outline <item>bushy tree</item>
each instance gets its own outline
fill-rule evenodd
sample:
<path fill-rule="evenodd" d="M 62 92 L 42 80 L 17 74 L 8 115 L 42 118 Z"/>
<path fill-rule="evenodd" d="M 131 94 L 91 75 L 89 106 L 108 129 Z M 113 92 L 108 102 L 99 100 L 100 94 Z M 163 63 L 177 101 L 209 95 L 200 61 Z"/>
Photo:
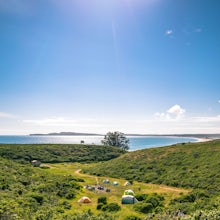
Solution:
<path fill-rule="evenodd" d="M 120 148 L 126 151 L 127 150 L 129 150 L 129 139 L 127 138 L 126 137 L 123 133 L 119 132 L 115 131 L 117 132 L 108 132 L 105 136 L 103 141 L 102 139 L 102 144 L 110 146 L 115 146 Z"/>
<path fill-rule="evenodd" d="M 112 212 L 116 212 L 121 210 L 121 207 L 116 203 L 115 202 L 107 204 L 102 207 L 102 211 Z"/>
<path fill-rule="evenodd" d="M 140 203 L 137 203 L 133 206 L 135 211 L 143 213 L 150 213 L 152 211 L 153 207 L 154 206 L 150 203 L 142 202 L 138 202 Z"/>
<path fill-rule="evenodd" d="M 106 196 L 102 196 L 98 198 L 98 203 L 107 204 L 107 200 Z"/>

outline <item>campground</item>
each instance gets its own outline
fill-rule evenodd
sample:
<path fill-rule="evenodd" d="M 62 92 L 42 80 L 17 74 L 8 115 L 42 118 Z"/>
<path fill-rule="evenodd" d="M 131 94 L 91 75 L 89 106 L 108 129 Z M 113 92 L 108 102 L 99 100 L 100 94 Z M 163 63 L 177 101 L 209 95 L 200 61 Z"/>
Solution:
<path fill-rule="evenodd" d="M 114 214 L 122 219 L 128 216 L 133 215 L 140 217 L 141 218 L 147 215 L 134 211 L 132 204 L 121 204 L 121 199 L 124 191 L 129 189 L 133 190 L 135 194 L 151 194 L 156 193 L 163 196 L 165 198 L 164 205 L 168 205 L 171 200 L 191 191 L 179 188 L 164 186 L 166 185 L 147 184 L 140 182 L 135 181 L 129 186 L 124 186 L 127 180 L 116 178 L 104 177 L 92 175 L 82 173 L 81 170 L 86 167 L 86 168 L 94 166 L 94 164 L 68 163 L 59 163 L 55 164 L 49 164 L 50 169 L 48 169 L 48 172 L 65 175 L 63 176 L 71 175 L 77 178 L 81 178 L 85 181 L 80 183 L 82 188 L 74 199 L 70 200 L 72 208 L 66 212 L 69 214 L 75 214 L 90 210 L 92 213 L 97 214 L 103 211 L 101 211 L 96 209 L 98 203 L 97 202 L 99 197 L 104 196 L 107 198 L 107 203 L 116 203 L 121 206 L 121 210 Z M 77 202 L 82 196 L 86 196 L 91 199 L 91 203 L 87 203 L 85 204 Z M 105 190 L 97 190 L 99 189 L 91 190 L 84 188 L 87 186 L 103 186 Z M 107 179 L 111 182 L 108 184 L 104 184 L 103 181 Z M 118 182 L 118 186 L 112 186 L 114 181 Z M 110 190 L 110 192 L 106 192 L 106 188 Z"/>

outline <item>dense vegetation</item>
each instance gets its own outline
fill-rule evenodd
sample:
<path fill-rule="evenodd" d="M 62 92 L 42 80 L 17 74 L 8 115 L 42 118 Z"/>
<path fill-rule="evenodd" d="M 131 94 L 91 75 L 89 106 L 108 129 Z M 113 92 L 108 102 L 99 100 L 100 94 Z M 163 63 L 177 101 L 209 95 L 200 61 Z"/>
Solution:
<path fill-rule="evenodd" d="M 11 160 L 0 158 L 0 219 L 47 219 L 51 219 L 55 216 L 59 217 L 63 213 L 71 208 L 69 200 L 74 198 L 77 195 L 80 188 L 79 182 L 84 181 L 81 179 L 77 179 L 70 175 L 66 176 L 56 174 L 54 175 L 41 168 L 35 168 L 30 165 L 17 163 Z"/>
<path fill-rule="evenodd" d="M 130 180 L 134 180 L 149 183 L 163 184 L 178 187 L 182 187 L 191 189 L 195 189 L 188 195 L 183 195 L 179 198 L 171 201 L 169 205 L 169 210 L 172 211 L 180 209 L 186 214 L 190 214 L 198 210 L 205 210 L 220 209 L 220 149 L 220 140 L 210 141 L 211 142 L 197 143 L 179 144 L 168 147 L 146 149 L 138 151 L 126 153 L 120 157 L 110 161 L 99 163 L 93 167 L 84 169 L 84 171 L 94 175 L 102 176 L 121 177 Z"/>
<path fill-rule="evenodd" d="M 130 179 L 149 183 L 164 184 L 177 187 L 196 188 L 209 190 L 210 193 L 220 193 L 220 140 L 216 140 L 211 142 L 197 143 L 179 144 L 168 147 L 154 148 L 141 150 L 127 153 L 116 159 L 107 162 L 99 163 L 91 168 L 83 170 L 95 175 L 99 175 L 115 177 L 122 177 L 126 179 Z"/>
<path fill-rule="evenodd" d="M 29 162 L 35 159 L 39 160 L 42 162 L 47 163 L 70 162 L 93 162 L 109 160 L 117 157 L 124 153 L 124 151 L 116 147 L 103 146 L 93 145 L 88 145 L 66 144 L 9 144 L 0 144 L 0 157 L 8 158 L 9 159 L 16 160 L 20 162 Z"/>
<path fill-rule="evenodd" d="M 208 143 L 180 144 L 167 147 L 148 149 L 132 152 L 125 153 L 118 148 L 99 146 L 71 145 L 0 145 L 0 219 L 49 220 L 56 219 L 75 220 L 114 220 L 118 219 L 137 220 L 143 219 L 148 220 L 162 219 L 215 220 L 220 219 L 220 160 L 220 141 L 216 140 Z M 121 185 L 126 181 L 121 179 L 118 187 L 108 185 L 112 192 L 99 195 L 81 188 L 89 183 L 103 182 L 106 177 L 117 177 L 126 179 L 135 184 L 130 187 L 139 193 L 135 195 L 139 202 L 133 205 L 125 205 L 119 204 L 125 188 Z M 178 191 L 178 195 L 170 197 L 168 194 L 170 189 L 163 185 L 164 192 L 161 194 L 145 192 L 141 188 L 146 184 L 134 182 L 136 180 L 140 182 L 163 184 L 174 186 L 187 188 L 191 190 L 171 189 Z M 67 163 L 51 164 L 49 169 L 42 169 L 46 167 L 33 167 L 30 162 L 33 159 L 37 159 L 47 163 L 76 161 L 85 162 L 99 162 L 94 164 Z M 85 192 L 92 196 L 91 211 L 87 205 L 83 206 L 76 202 Z M 77 173 L 83 167 L 85 172 L 96 175 L 96 177 Z M 100 162 L 104 160 L 110 160 L 105 162 Z M 123 218 L 120 217 L 123 212 Z"/>

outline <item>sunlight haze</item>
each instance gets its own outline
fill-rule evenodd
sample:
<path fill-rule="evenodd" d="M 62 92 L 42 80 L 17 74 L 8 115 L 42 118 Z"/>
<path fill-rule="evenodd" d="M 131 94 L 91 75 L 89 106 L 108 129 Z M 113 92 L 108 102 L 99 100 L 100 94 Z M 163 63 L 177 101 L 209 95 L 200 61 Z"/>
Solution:
<path fill-rule="evenodd" d="M 218 0 L 209 1 L 189 0 L 102 0 L 47 0 L 0 0 L 0 114 L 0 134 L 20 134 L 43 133 L 69 131 L 76 132 L 89 132 L 103 134 L 109 131 L 120 131 L 126 133 L 155 134 L 210 133 L 220 133 L 220 46 L 219 41 L 220 37 L 219 14 L 220 4 Z"/>

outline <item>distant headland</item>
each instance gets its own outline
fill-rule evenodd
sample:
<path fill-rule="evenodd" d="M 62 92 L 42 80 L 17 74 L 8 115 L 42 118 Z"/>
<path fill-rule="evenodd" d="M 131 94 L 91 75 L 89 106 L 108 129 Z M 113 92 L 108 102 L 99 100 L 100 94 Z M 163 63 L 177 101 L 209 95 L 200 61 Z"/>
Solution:
<path fill-rule="evenodd" d="M 33 134 L 28 134 L 31 136 L 102 136 L 101 134 L 87 133 L 70 132 L 69 132 L 55 132 L 51 133 L 43 134 L 39 133 Z"/>
<path fill-rule="evenodd" d="M 152 136 L 159 137 L 157 136 L 177 137 L 190 137 L 194 138 L 209 139 L 220 139 L 220 134 L 124 134 L 127 136 L 138 136 L 142 137 L 147 136 Z M 54 133 L 50 133 L 44 134 L 40 133 L 28 134 L 31 136 L 104 136 L 104 134 L 89 133 L 73 132 L 52 132 Z"/>

